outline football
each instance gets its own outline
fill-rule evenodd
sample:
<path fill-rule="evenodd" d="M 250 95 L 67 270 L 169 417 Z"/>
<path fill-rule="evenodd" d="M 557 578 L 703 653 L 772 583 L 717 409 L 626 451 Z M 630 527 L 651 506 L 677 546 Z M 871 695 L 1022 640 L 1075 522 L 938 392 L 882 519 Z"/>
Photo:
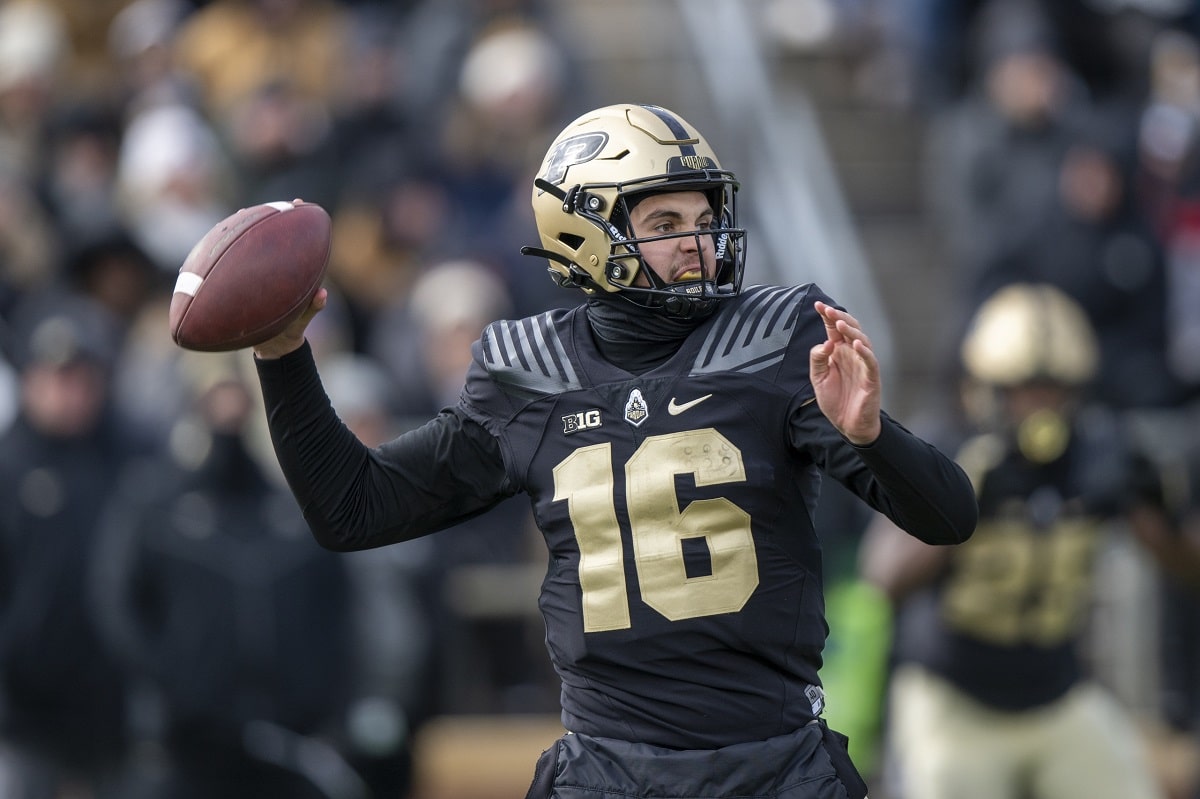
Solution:
<path fill-rule="evenodd" d="M 218 223 L 196 243 L 180 268 L 169 308 L 169 323 L 172 340 L 183 349 L 212 352 L 229 351 L 250 347 L 272 338 L 303 313 L 322 284 L 328 264 L 332 238 L 332 224 L 328 213 L 318 204 L 298 201 L 292 202 L 270 202 L 242 209 Z"/>

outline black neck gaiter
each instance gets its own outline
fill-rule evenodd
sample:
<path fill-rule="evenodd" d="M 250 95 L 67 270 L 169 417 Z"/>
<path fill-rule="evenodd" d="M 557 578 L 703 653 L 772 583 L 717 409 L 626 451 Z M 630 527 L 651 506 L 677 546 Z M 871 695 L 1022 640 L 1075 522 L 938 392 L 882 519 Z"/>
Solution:
<path fill-rule="evenodd" d="M 617 298 L 589 298 L 586 308 L 587 318 L 595 341 L 603 357 L 615 365 L 634 374 L 642 374 L 662 364 L 676 352 L 688 335 L 712 314 L 701 314 L 689 319 L 680 319 L 649 310 Z"/>

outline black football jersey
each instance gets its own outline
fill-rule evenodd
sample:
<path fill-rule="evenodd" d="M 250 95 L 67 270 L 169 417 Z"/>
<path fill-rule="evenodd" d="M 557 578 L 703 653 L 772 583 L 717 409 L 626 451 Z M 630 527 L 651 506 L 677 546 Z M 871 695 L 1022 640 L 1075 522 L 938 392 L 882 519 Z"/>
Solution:
<path fill-rule="evenodd" d="M 798 728 L 820 710 L 817 672 L 827 631 L 823 611 L 820 550 L 811 521 L 820 481 L 817 463 L 829 461 L 830 450 L 852 450 L 817 412 L 808 375 L 809 349 L 825 339 L 824 325 L 811 303 L 829 299 L 811 287 L 755 288 L 722 305 L 719 314 L 692 334 L 668 362 L 636 376 L 599 357 L 581 309 L 492 324 L 478 344 L 463 401 L 469 415 L 498 438 L 510 480 L 528 494 L 549 550 L 549 568 L 540 599 L 552 657 L 563 682 L 564 721 L 569 730 L 673 746 L 705 747 L 763 738 Z M 798 434 L 793 420 L 816 414 L 825 427 Z"/>
<path fill-rule="evenodd" d="M 977 484 L 980 519 L 973 538 L 950 554 L 948 566 L 931 586 L 907 600 L 898 619 L 896 649 L 901 660 L 918 663 L 950 681 L 982 703 L 1002 710 L 1023 711 L 1042 706 L 1061 697 L 1084 676 L 1080 648 L 1094 594 L 1095 560 L 1111 519 L 1121 513 L 1131 492 L 1133 464 L 1122 441 L 1105 424 L 1079 424 L 1061 455 L 1045 463 L 1028 460 L 1011 438 L 989 433 L 968 440 L 958 457 Z"/>
<path fill-rule="evenodd" d="M 583 307 L 491 324 L 477 343 L 460 404 L 418 430 L 369 453 L 337 428 L 327 408 L 311 399 L 313 374 L 297 367 L 300 356 L 259 364 L 276 451 L 318 540 L 338 549 L 363 548 L 424 534 L 476 514 L 512 493 L 527 493 L 548 548 L 548 567 L 539 602 L 550 656 L 562 680 L 563 725 L 574 731 L 677 748 L 710 748 L 787 733 L 810 721 L 821 709 L 818 672 L 827 631 L 823 609 L 820 547 L 811 521 L 823 473 L 832 476 L 906 529 L 930 542 L 956 542 L 971 534 L 976 510 L 969 482 L 959 466 L 885 416 L 881 438 L 869 447 L 853 447 L 840 436 L 817 407 L 808 374 L 810 348 L 825 340 L 824 324 L 812 305 L 829 299 L 814 286 L 747 288 L 692 332 L 670 359 L 641 375 L 628 372 L 599 356 Z"/>

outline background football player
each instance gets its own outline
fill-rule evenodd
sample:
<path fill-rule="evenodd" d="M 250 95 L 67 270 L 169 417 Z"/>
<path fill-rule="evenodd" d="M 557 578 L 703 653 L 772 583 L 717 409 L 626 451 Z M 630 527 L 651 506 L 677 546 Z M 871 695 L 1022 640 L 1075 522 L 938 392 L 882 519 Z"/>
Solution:
<path fill-rule="evenodd" d="M 998 291 L 977 310 L 961 345 L 966 415 L 976 425 L 958 457 L 975 484 L 980 510 L 979 528 L 970 542 L 955 549 L 927 547 L 882 518 L 867 534 L 862 553 L 865 575 L 887 593 L 898 607 L 895 641 L 897 665 L 892 678 L 889 739 L 900 795 L 909 799 L 1124 799 L 1160 797 L 1132 720 L 1114 697 L 1088 674 L 1080 651 L 1093 597 L 1097 559 L 1117 519 L 1136 526 L 1169 524 L 1151 466 L 1134 452 L 1111 415 L 1091 411 L 1082 400 L 1099 364 L 1096 336 L 1081 306 L 1049 284 L 1013 284 Z"/>

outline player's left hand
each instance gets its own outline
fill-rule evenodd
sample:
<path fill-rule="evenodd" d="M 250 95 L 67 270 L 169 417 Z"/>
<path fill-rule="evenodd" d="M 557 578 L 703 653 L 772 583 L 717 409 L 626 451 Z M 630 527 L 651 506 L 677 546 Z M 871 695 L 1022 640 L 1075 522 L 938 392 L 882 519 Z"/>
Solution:
<path fill-rule="evenodd" d="M 868 338 L 852 315 L 821 302 L 816 302 L 814 307 L 824 320 L 827 341 L 813 347 L 810 353 L 810 379 L 814 387 L 819 408 L 842 435 L 856 446 L 869 445 L 877 439 L 881 430 L 881 385 L 879 365 Z"/>

